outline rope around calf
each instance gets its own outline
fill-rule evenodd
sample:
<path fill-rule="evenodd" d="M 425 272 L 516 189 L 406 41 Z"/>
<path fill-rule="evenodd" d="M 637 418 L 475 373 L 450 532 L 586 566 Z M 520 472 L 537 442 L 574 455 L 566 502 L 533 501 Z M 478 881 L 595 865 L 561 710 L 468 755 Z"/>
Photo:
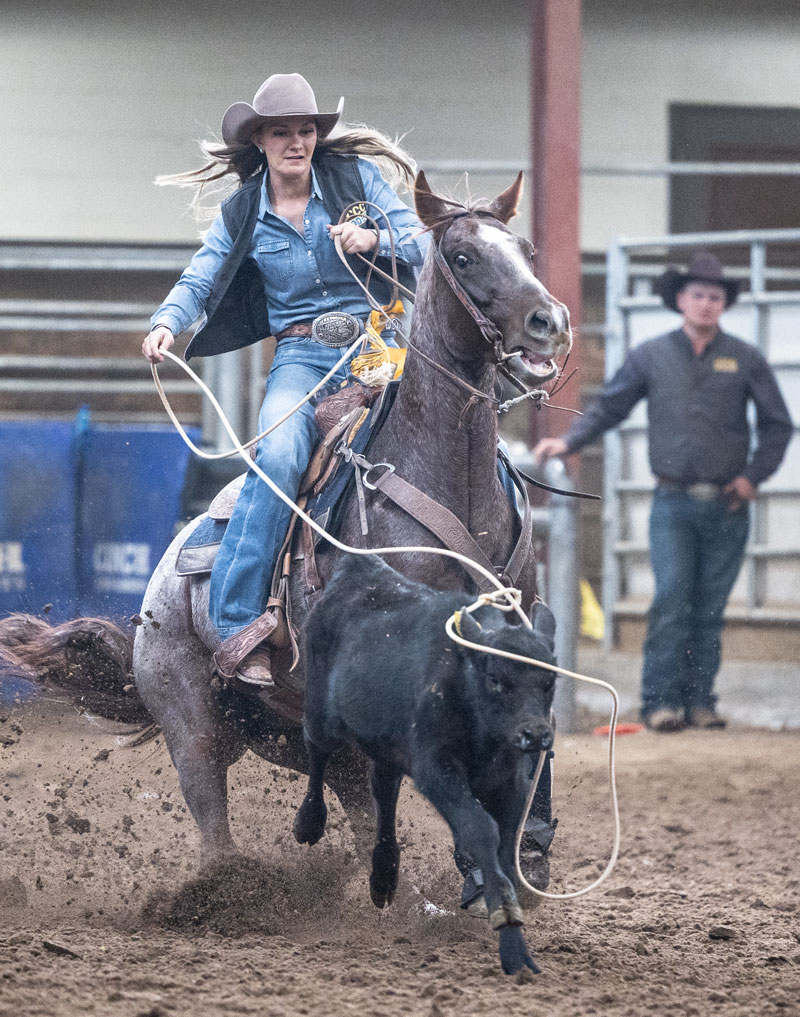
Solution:
<path fill-rule="evenodd" d="M 345 544 L 330 534 L 287 496 L 249 456 L 246 446 L 242 444 L 213 393 L 187 363 L 166 349 L 163 353 L 182 368 L 209 399 L 233 445 L 233 449 L 272 491 L 315 531 L 333 546 L 346 553 L 365 555 L 407 553 L 433 554 L 454 559 L 478 571 L 497 588 L 494 592 L 482 595 L 471 605 L 461 610 L 468 613 L 482 606 L 491 606 L 504 611 L 515 611 L 528 629 L 532 629 L 532 624 L 521 606 L 521 591 L 503 586 L 498 577 L 477 562 L 450 549 L 425 546 L 394 546 L 379 548 L 359 548 Z M 614 822 L 614 841 L 609 862 L 599 877 L 586 887 L 564 894 L 552 894 L 539 890 L 528 883 L 521 871 L 519 859 L 519 850 L 526 819 L 545 760 L 546 753 L 541 752 L 518 827 L 514 852 L 516 875 L 522 885 L 536 896 L 556 900 L 572 899 L 584 895 L 599 886 L 610 874 L 618 858 L 620 839 L 620 824 L 615 779 L 615 729 L 619 706 L 617 691 L 609 683 L 538 660 L 464 640 L 454 630 L 458 612 L 446 622 L 445 631 L 452 640 L 476 651 L 498 655 L 605 688 L 612 697 L 608 760 L 610 788 Z M 150 366 L 163 403 L 173 423 L 188 446 L 201 458 L 214 459 L 220 456 L 196 448 L 172 410 L 160 384 L 156 364 Z M 268 428 L 275 429 L 285 417 Z"/>
<path fill-rule="evenodd" d="M 547 755 L 546 751 L 540 751 L 536 767 L 516 834 L 514 855 L 516 874 L 521 884 L 529 891 L 539 897 L 555 900 L 573 899 L 585 895 L 602 883 L 612 871 L 618 857 L 620 840 L 620 822 L 615 777 L 615 729 L 619 706 L 618 693 L 609 683 L 522 655 L 472 642 L 463 638 L 457 630 L 461 613 L 469 613 L 483 606 L 491 606 L 504 611 L 512 610 L 511 605 L 500 603 L 496 593 L 481 595 L 473 604 L 450 617 L 446 623 L 445 630 L 452 640 L 465 647 L 546 669 L 571 678 L 597 685 L 607 690 L 612 698 L 612 709 L 610 721 L 608 751 L 608 769 L 612 809 L 614 820 L 614 841 L 609 861 L 603 872 L 591 884 L 578 890 L 559 894 L 550 893 L 537 889 L 526 880 L 520 868 L 519 853 L 526 820 Z M 505 590 L 510 601 L 512 594 L 520 595 L 518 590 Z"/>

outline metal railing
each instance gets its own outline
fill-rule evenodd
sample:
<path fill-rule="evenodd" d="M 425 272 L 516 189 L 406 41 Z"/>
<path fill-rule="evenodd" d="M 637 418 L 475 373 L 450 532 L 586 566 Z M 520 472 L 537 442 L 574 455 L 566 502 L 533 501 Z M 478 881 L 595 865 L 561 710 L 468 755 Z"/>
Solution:
<path fill-rule="evenodd" d="M 559 666 L 577 671 L 577 656 L 580 627 L 580 507 L 577 499 L 552 493 L 547 507 L 532 507 L 533 536 L 546 547 L 546 567 L 541 569 L 537 578 L 540 593 L 548 604 L 556 620 L 555 653 Z M 573 483 L 561 459 L 551 459 L 541 466 L 536 463 L 529 448 L 517 442 L 510 450 L 514 463 L 537 480 L 565 491 L 575 490 Z M 576 725 L 576 688 L 573 680 L 559 676 L 556 684 L 554 707 L 558 730 L 564 733 L 574 732 Z"/>
<path fill-rule="evenodd" d="M 54 355 L 50 344 L 46 355 L 37 355 L 34 344 L 29 355 L 0 355 L 0 393 L 39 395 L 61 393 L 96 395 L 153 394 L 153 382 L 142 358 L 102 356 Z M 195 250 L 194 245 L 155 245 L 64 243 L 1 241 L 0 246 L 0 270 L 31 275 L 58 273 L 180 273 Z M 122 333 L 147 334 L 152 308 L 151 304 L 119 300 L 85 300 L 6 298 L 0 300 L 0 333 L 14 331 L 35 334 L 70 332 L 118 335 Z M 164 379 L 164 388 L 169 394 L 194 393 L 196 389 L 191 382 L 176 377 Z"/>
<path fill-rule="evenodd" d="M 725 162 L 687 161 L 682 162 L 648 163 L 586 164 L 581 167 L 581 176 L 718 176 L 800 176 L 800 162 Z M 493 160 L 489 159 L 422 159 L 418 166 L 427 173 L 456 174 L 465 172 L 480 175 L 497 175 L 510 172 L 532 172 L 533 167 L 531 161 L 526 159 Z"/>

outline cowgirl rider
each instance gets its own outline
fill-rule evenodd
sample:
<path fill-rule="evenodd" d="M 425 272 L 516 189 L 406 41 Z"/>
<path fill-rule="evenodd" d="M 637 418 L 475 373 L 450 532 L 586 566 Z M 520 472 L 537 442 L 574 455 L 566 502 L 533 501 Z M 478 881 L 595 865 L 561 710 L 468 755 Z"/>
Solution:
<path fill-rule="evenodd" d="M 364 294 L 342 264 L 333 245 L 337 236 L 345 253 L 390 255 L 389 228 L 394 238 L 402 283 L 413 282 L 415 268 L 422 264 L 428 240 L 415 214 L 402 202 L 376 165 L 362 156 L 378 158 L 387 173 L 409 184 L 414 170 L 407 156 L 384 136 L 366 129 L 355 129 L 332 140 L 328 137 L 341 115 L 343 99 L 334 113 L 319 113 L 312 88 L 300 74 L 274 74 L 260 86 L 252 104 L 238 101 L 225 112 L 222 124 L 223 146 L 204 145 L 209 162 L 196 171 L 165 179 L 169 182 L 196 186 L 199 194 L 205 184 L 234 173 L 240 184 L 223 203 L 199 250 L 151 320 L 152 328 L 141 350 L 151 363 L 160 363 L 176 336 L 200 316 L 202 321 L 187 349 L 185 359 L 236 350 L 273 334 L 278 341 L 259 418 L 260 432 L 298 403 L 341 357 L 342 350 L 324 344 L 327 312 L 346 312 L 365 322 L 370 312 Z M 214 657 L 221 672 L 254 685 L 272 686 L 269 648 L 257 642 L 257 622 L 265 608 L 276 558 L 290 518 L 290 509 L 252 472 L 248 472 L 211 574 L 209 611 L 222 643 Z M 313 409 L 308 403 L 259 443 L 255 462 L 292 498 L 296 497 L 316 439 Z M 390 225 L 379 232 L 350 222 L 337 225 L 342 210 L 352 202 L 367 199 L 386 211 Z M 371 291 L 382 304 L 389 300 L 389 286 L 372 280 Z M 347 364 L 333 377 L 344 381 Z"/>

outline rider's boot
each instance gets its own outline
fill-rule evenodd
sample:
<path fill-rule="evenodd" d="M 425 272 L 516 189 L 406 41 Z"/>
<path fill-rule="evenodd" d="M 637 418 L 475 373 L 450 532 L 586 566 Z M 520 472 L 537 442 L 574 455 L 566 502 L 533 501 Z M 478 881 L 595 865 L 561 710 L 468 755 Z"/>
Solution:
<path fill-rule="evenodd" d="M 268 611 L 247 626 L 223 641 L 214 654 L 214 663 L 216 671 L 227 681 L 238 681 L 251 688 L 258 687 L 269 689 L 275 689 L 271 664 L 271 648 L 265 641 L 273 634 L 276 627 L 275 611 Z"/>
<path fill-rule="evenodd" d="M 234 677 L 245 684 L 261 687 L 274 688 L 275 684 L 272 676 L 271 659 L 271 649 L 267 646 L 263 645 L 246 656 L 235 669 Z"/>

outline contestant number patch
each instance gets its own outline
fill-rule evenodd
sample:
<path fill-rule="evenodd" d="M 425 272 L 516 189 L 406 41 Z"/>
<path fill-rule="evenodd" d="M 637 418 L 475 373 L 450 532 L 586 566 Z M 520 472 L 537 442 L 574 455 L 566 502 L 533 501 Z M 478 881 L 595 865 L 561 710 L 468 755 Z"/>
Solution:
<path fill-rule="evenodd" d="M 345 221 L 353 224 L 362 228 L 367 222 L 367 205 L 363 202 L 359 202 L 352 205 L 346 214 Z"/>
<path fill-rule="evenodd" d="M 715 357 L 713 364 L 713 369 L 718 372 L 729 373 L 736 373 L 738 370 L 738 359 L 731 357 Z"/>

